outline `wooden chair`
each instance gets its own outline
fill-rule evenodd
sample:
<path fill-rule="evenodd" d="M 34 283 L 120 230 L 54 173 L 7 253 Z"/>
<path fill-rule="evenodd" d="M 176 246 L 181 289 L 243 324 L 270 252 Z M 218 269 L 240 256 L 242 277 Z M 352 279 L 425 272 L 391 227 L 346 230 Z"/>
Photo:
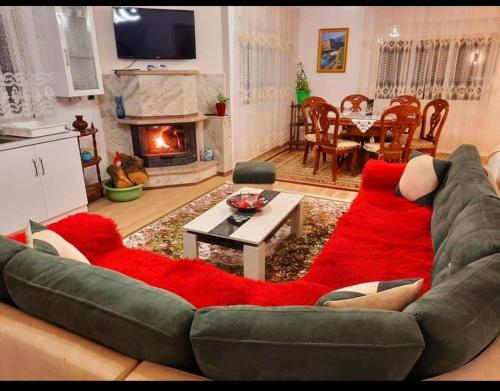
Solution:
<path fill-rule="evenodd" d="M 448 115 L 449 109 L 449 105 L 447 101 L 443 99 L 435 99 L 426 104 L 423 112 L 421 129 L 419 138 L 414 138 L 411 143 L 411 150 L 416 150 L 425 153 L 429 153 L 434 157 L 437 151 L 437 147 L 441 132 Z M 435 109 L 430 116 L 428 132 L 426 134 L 427 120 L 427 116 L 431 108 Z"/>
<path fill-rule="evenodd" d="M 326 102 L 326 100 L 320 97 L 312 96 L 305 99 L 301 105 L 301 110 L 302 116 L 304 123 L 304 136 L 305 144 L 303 160 L 302 164 L 306 164 L 309 150 L 309 148 L 316 146 L 316 139 L 315 124 L 312 120 L 311 115 L 311 107 L 313 104 Z"/>
<path fill-rule="evenodd" d="M 390 162 L 407 162 L 409 155 L 410 147 L 412 139 L 421 117 L 419 109 L 415 105 L 404 104 L 391 107 L 384 111 L 381 118 L 381 131 L 380 142 L 368 143 L 363 144 L 363 148 L 366 154 L 365 157 L 369 157 L 373 155 L 378 159 Z M 386 133 L 390 127 L 392 134 L 392 140 L 386 142 Z"/>
<path fill-rule="evenodd" d="M 369 98 L 363 95 L 359 94 L 352 94 L 354 95 L 349 95 L 344 98 L 341 102 L 340 109 L 341 112 L 343 112 L 345 107 L 345 103 L 350 103 L 351 105 L 351 111 L 354 112 L 359 112 L 361 103 L 366 102 L 367 102 Z"/>
<path fill-rule="evenodd" d="M 402 96 L 397 96 L 390 101 L 390 107 L 391 105 L 392 107 L 393 103 L 403 104 L 407 104 L 416 105 L 420 112 L 421 106 L 421 104 L 419 100 L 415 96 L 409 95 L 400 95 Z"/>
<path fill-rule="evenodd" d="M 351 175 L 355 175 L 356 166 L 360 144 L 354 141 L 339 138 L 339 126 L 340 114 L 336 106 L 326 103 L 318 103 L 312 106 L 311 113 L 313 123 L 317 123 L 316 132 L 316 138 L 317 142 L 314 168 L 313 175 L 316 175 L 319 168 L 320 154 L 332 154 L 332 180 L 336 182 L 338 169 L 338 157 L 348 155 L 351 157 Z M 332 125 L 333 127 L 333 132 L 329 132 Z"/>

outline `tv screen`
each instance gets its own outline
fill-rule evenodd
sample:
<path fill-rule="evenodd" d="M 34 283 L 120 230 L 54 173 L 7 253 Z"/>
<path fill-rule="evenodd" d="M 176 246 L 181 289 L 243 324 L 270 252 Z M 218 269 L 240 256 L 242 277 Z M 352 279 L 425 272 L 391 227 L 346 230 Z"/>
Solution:
<path fill-rule="evenodd" d="M 194 16 L 194 11 L 182 10 L 172 10 L 125 7 L 113 7 L 113 20 L 118 58 L 143 59 L 192 59 L 196 58 Z"/>

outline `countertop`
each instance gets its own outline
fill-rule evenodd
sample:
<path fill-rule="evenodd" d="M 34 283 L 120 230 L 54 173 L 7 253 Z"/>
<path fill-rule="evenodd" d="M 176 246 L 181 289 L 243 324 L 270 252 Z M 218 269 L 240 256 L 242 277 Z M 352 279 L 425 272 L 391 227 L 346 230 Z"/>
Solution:
<path fill-rule="evenodd" d="M 2 151 L 14 149 L 24 147 L 31 145 L 39 144 L 58 140 L 76 137 L 79 136 L 80 133 L 76 131 L 68 131 L 59 133 L 46 136 L 36 137 L 28 137 L 30 138 L 22 137 L 15 137 L 16 140 L 2 143 L 0 143 L 0 152 Z M 4 136 L 0 135 L 0 138 L 10 138 L 15 139 L 11 136 Z"/>

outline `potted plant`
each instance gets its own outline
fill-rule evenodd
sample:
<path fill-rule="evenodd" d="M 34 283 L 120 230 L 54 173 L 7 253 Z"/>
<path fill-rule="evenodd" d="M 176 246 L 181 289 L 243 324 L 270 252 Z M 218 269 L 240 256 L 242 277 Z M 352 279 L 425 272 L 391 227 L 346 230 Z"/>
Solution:
<path fill-rule="evenodd" d="M 220 116 L 224 116 L 225 114 L 226 107 L 226 103 L 229 99 L 228 97 L 221 93 L 219 93 L 218 95 L 217 93 L 216 100 L 217 100 L 216 107 L 217 114 Z"/>
<path fill-rule="evenodd" d="M 85 162 L 92 160 L 93 156 L 92 155 L 92 150 L 89 148 L 81 148 L 81 160 Z"/>
<path fill-rule="evenodd" d="M 311 90 L 309 84 L 302 62 L 297 63 L 296 78 L 296 90 L 297 100 L 298 104 L 302 104 L 303 101 L 311 95 Z"/>

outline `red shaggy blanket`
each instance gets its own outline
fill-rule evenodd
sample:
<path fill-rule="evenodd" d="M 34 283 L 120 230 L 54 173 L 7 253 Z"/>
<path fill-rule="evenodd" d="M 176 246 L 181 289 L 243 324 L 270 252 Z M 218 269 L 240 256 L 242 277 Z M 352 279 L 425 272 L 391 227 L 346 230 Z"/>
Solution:
<path fill-rule="evenodd" d="M 256 281 L 230 274 L 200 260 L 175 260 L 147 251 L 130 249 L 123 246 L 114 222 L 98 215 L 83 213 L 70 216 L 48 226 L 74 245 L 88 257 L 92 264 L 117 271 L 152 285 L 175 293 L 184 298 L 198 308 L 217 305 L 250 304 L 267 306 L 284 305 L 312 305 L 322 295 L 335 289 L 363 282 L 418 277 L 425 278 L 422 295 L 429 287 L 433 255 L 430 231 L 431 208 L 417 205 L 394 195 L 394 189 L 404 169 L 404 164 L 393 164 L 371 160 L 364 169 L 361 189 L 350 209 L 342 218 L 321 252 L 316 257 L 308 273 L 297 281 L 286 283 L 271 283 Z M 19 234 L 12 238 L 24 242 L 24 234 Z"/>

